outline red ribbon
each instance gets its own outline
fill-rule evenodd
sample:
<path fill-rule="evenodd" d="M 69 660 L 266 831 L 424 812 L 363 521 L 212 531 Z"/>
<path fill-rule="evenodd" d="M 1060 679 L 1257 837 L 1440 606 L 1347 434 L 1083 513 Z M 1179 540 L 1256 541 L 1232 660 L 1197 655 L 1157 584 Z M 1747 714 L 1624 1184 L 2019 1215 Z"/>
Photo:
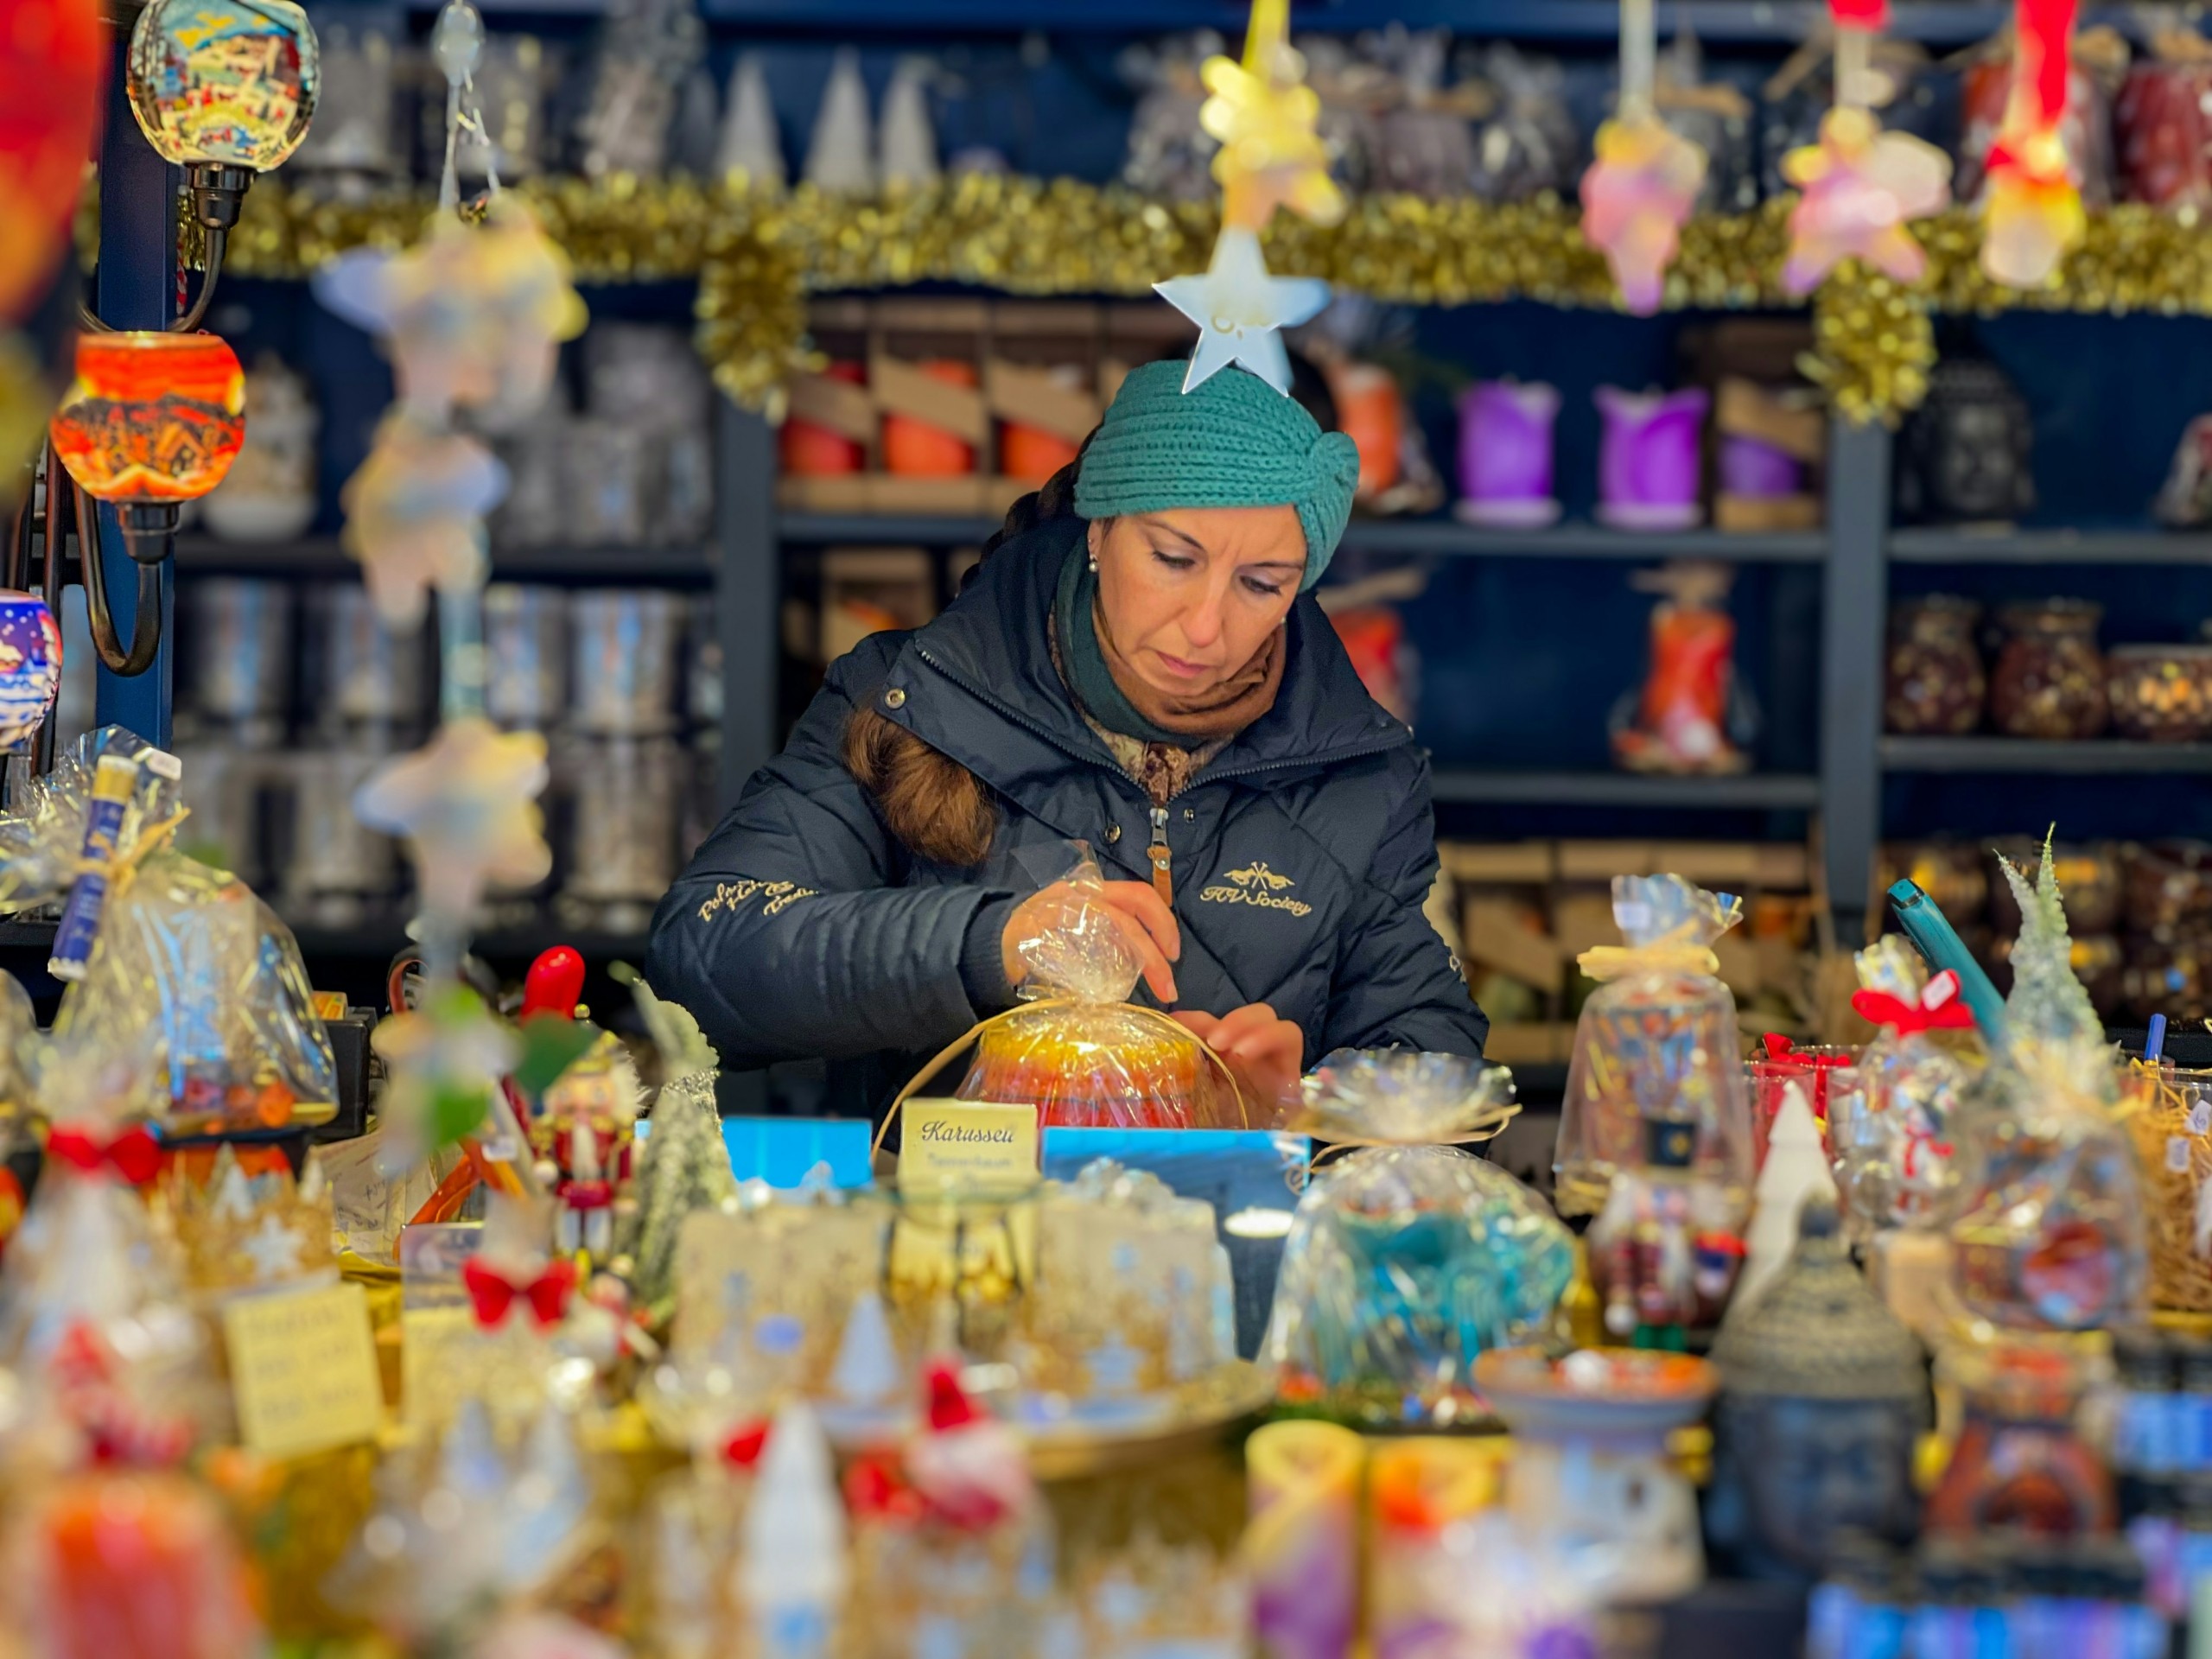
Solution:
<path fill-rule="evenodd" d="M 105 1167 L 134 1186 L 145 1185 L 160 1171 L 161 1145 L 143 1126 L 135 1126 L 105 1141 L 85 1129 L 58 1126 L 50 1132 L 47 1145 L 48 1155 L 86 1174 L 98 1174 Z"/>
<path fill-rule="evenodd" d="M 473 1257 L 463 1266 L 463 1281 L 472 1300 L 478 1324 L 487 1330 L 500 1325 L 518 1297 L 526 1300 L 539 1327 L 550 1326 L 561 1319 L 577 1278 L 574 1264 L 565 1259 L 554 1261 L 536 1280 L 524 1283 L 514 1282 L 480 1259 Z"/>
<path fill-rule="evenodd" d="M 1869 30 L 1879 30 L 1886 28 L 1889 21 L 1887 0 L 1830 0 L 1831 16 L 1837 27 Z"/>
<path fill-rule="evenodd" d="M 1773 1064 L 1796 1066 L 1810 1070 L 1819 1070 L 1852 1065 L 1852 1056 L 1837 1053 L 1815 1053 L 1796 1049 L 1785 1033 L 1770 1032 L 1763 1035 L 1768 1061 Z"/>
<path fill-rule="evenodd" d="M 1936 1030 L 1972 1029 L 1975 1023 L 1971 1011 L 1959 996 L 1959 982 L 1955 971 L 1946 969 L 1930 977 L 1916 1004 L 1886 992 L 1862 988 L 1852 996 L 1853 1009 L 1872 1024 L 1891 1027 L 1903 1036 Z"/>

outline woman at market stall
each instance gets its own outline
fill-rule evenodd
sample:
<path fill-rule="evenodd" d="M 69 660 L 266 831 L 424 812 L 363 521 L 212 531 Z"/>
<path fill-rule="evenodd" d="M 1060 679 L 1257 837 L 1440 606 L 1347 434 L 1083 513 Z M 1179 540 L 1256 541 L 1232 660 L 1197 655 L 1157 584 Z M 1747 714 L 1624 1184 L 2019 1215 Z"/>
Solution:
<path fill-rule="evenodd" d="M 1066 904 L 1071 842 L 1087 842 L 1106 880 L 1093 890 L 1144 963 L 1139 991 L 1216 1047 L 1252 1098 L 1280 1100 L 1306 1066 L 1335 1047 L 1393 1046 L 1478 1055 L 1488 1025 L 1422 909 L 1437 868 L 1427 761 L 1408 728 L 1370 699 L 1311 592 L 1330 562 L 1349 514 L 1358 468 L 1356 448 L 1255 376 L 1229 367 L 1185 392 L 1179 360 L 1133 372 L 1074 465 L 1016 506 L 957 601 L 925 627 L 873 634 L 836 663 L 779 757 L 760 771 L 658 907 L 646 970 L 658 991 L 688 1006 L 733 1069 L 817 1056 L 830 1061 L 827 1111 L 878 1115 L 924 1058 L 1020 996 L 1023 939 Z"/>

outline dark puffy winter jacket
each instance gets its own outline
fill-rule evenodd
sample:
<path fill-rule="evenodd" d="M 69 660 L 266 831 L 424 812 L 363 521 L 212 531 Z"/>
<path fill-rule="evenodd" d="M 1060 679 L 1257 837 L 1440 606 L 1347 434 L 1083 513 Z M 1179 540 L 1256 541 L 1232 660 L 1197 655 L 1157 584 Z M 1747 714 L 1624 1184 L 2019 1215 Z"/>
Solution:
<path fill-rule="evenodd" d="M 1148 880 L 1152 804 L 1082 718 L 1052 660 L 1046 620 L 1064 560 L 1084 555 L 1082 520 L 1043 524 L 997 550 L 954 606 L 922 629 L 874 634 L 836 664 L 780 756 L 758 773 L 658 907 L 646 971 L 657 991 L 689 1007 L 732 1070 L 817 1056 L 830 1061 L 826 1111 L 877 1116 L 919 1064 L 988 1012 L 970 996 L 1014 900 L 1066 870 L 1069 841 L 1087 842 L 1109 879 Z M 1286 668 L 1274 705 L 1224 748 L 1166 809 L 1181 957 L 1173 965 L 1180 1006 L 1218 1014 L 1263 1002 L 1303 1029 L 1307 1066 L 1336 1047 L 1397 1046 L 1478 1056 L 1488 1025 L 1421 908 L 1437 869 L 1427 762 L 1408 730 L 1368 696 L 1322 612 L 1309 594 L 1288 614 Z M 841 735 L 851 709 L 869 703 L 974 772 L 994 793 L 1001 821 L 988 856 L 973 869 L 931 863 L 897 842 L 840 757 Z"/>

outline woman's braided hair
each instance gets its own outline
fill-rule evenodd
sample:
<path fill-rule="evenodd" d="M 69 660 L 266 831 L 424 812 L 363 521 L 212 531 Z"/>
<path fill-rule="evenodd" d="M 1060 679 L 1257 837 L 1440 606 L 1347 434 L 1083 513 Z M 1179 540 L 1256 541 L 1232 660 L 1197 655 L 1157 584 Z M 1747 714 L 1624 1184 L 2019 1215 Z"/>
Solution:
<path fill-rule="evenodd" d="M 998 821 L 990 791 L 974 773 L 880 713 L 871 703 L 855 706 L 844 728 L 841 755 L 849 772 L 869 791 L 890 832 L 916 855 L 962 869 L 979 864 L 988 852 Z M 987 560 L 1002 545 L 1043 524 L 1074 515 L 1075 486 L 1084 449 L 1079 448 L 1076 459 L 1010 507 L 1001 525 L 984 543 L 981 556 Z"/>

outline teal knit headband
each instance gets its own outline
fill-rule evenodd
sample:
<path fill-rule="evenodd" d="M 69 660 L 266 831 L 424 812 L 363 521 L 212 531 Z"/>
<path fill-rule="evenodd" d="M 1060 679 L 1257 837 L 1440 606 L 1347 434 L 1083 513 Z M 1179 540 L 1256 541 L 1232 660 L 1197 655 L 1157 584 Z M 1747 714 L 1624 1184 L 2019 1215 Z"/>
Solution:
<path fill-rule="evenodd" d="M 1333 556 L 1347 521 L 1358 475 L 1358 452 L 1349 436 L 1323 431 L 1299 404 L 1241 368 L 1223 369 L 1186 393 L 1181 388 L 1187 365 L 1165 359 L 1137 368 L 1128 376 L 1084 454 L 1076 485 L 1075 511 L 1087 520 L 1179 508 L 1294 505 L 1307 544 L 1302 589 L 1317 583 Z"/>

